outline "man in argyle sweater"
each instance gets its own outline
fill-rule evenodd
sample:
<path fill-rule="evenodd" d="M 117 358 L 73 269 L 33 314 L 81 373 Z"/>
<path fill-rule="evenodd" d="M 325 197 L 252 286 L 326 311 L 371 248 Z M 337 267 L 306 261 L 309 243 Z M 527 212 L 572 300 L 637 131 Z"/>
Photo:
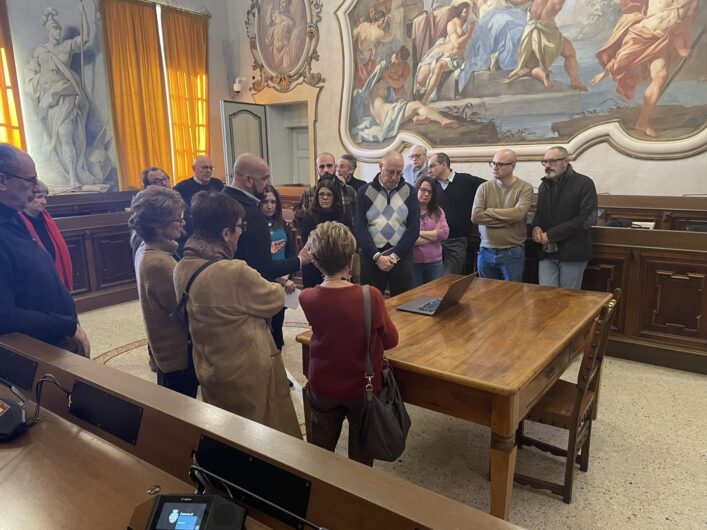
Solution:
<path fill-rule="evenodd" d="M 401 178 L 404 164 L 402 156 L 398 152 L 392 151 L 385 154 L 379 164 L 380 172 L 372 181 L 358 190 L 355 226 L 355 233 L 358 244 L 361 249 L 361 283 L 375 286 L 383 293 L 388 286 L 393 297 L 412 288 L 413 272 L 412 248 L 419 235 L 420 222 L 418 202 L 415 189 Z"/>

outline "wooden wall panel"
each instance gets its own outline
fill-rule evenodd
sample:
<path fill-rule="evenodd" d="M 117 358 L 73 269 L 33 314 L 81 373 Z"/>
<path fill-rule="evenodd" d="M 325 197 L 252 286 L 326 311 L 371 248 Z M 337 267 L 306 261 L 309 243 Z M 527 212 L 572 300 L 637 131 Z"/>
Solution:
<path fill-rule="evenodd" d="M 684 257 L 681 261 L 679 257 L 671 258 L 657 258 L 643 255 L 641 262 L 641 291 L 640 336 L 685 347 L 707 350 L 707 327 L 704 321 L 704 316 L 707 310 L 707 299 L 705 285 L 707 277 L 707 263 Z"/>
<path fill-rule="evenodd" d="M 97 288 L 101 289 L 135 281 L 134 263 L 132 257 L 132 252 L 129 242 L 129 232 L 126 226 L 123 230 L 117 228 L 108 232 L 102 231 L 92 235 L 96 263 L 97 281 Z"/>
<path fill-rule="evenodd" d="M 69 251 L 73 269 L 73 289 L 72 294 L 77 295 L 90 291 L 89 268 L 86 250 L 85 239 L 82 233 L 77 235 L 65 236 L 65 241 Z"/>
<path fill-rule="evenodd" d="M 582 289 L 587 290 L 605 292 L 612 292 L 617 288 L 622 289 L 622 297 L 616 310 L 617 312 L 612 325 L 612 332 L 619 333 L 624 333 L 626 326 L 626 308 L 629 304 L 623 303 L 623 299 L 630 291 L 629 272 L 631 268 L 631 254 L 627 251 L 619 252 L 598 248 L 595 244 L 594 258 L 590 261 L 584 274 Z"/>

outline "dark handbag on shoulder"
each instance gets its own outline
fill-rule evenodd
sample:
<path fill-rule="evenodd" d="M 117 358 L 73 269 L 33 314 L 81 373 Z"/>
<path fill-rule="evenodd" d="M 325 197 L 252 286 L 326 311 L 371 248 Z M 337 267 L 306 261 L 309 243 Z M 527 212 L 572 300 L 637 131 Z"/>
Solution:
<path fill-rule="evenodd" d="M 361 457 L 389 461 L 395 461 L 405 450 L 406 439 L 411 425 L 411 421 L 405 407 L 391 368 L 385 358 L 381 369 L 382 385 L 378 394 L 373 391 L 373 380 L 374 376 L 371 352 L 372 346 L 371 333 L 371 298 L 369 286 L 364 284 L 363 288 L 364 311 L 367 339 L 367 355 L 365 376 L 367 381 L 364 394 L 364 404 L 361 415 L 359 434 L 359 444 Z"/>

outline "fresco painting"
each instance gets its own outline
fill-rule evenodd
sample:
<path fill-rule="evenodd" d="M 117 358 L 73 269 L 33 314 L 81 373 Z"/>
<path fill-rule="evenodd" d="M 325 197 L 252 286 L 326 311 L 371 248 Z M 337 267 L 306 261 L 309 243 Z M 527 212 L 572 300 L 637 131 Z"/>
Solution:
<path fill-rule="evenodd" d="M 461 1 L 355 0 L 348 3 L 344 38 L 350 38 L 352 54 L 344 75 L 351 76 L 351 94 L 343 97 L 349 108 L 347 128 L 352 142 L 362 150 L 392 143 L 400 132 L 412 133 L 434 146 L 564 143 L 595 126 L 617 121 L 630 137 L 658 144 L 689 138 L 701 132 L 707 122 L 707 11 L 702 0 L 491 0 Z"/>
<path fill-rule="evenodd" d="M 36 162 L 38 174 L 54 193 L 72 191 L 104 191 L 117 189 L 117 171 L 114 164 L 115 156 L 104 56 L 100 12 L 97 0 L 87 1 L 55 0 L 50 7 L 42 2 L 30 3 L 13 0 L 8 6 L 21 98 L 28 147 Z"/>

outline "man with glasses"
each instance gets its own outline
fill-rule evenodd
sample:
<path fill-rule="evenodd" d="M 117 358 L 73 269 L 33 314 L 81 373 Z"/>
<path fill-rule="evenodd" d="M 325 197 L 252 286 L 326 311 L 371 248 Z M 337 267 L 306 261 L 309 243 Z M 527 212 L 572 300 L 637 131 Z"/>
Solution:
<path fill-rule="evenodd" d="M 173 188 L 181 194 L 188 207 L 190 206 L 191 200 L 195 194 L 201 191 L 213 191 L 217 192 L 222 190 L 224 186 L 223 182 L 217 178 L 212 176 L 214 168 L 212 160 L 206 156 L 197 156 L 192 166 L 194 174 L 191 179 L 182 180 Z"/>
<path fill-rule="evenodd" d="M 544 256 L 539 263 L 539 284 L 574 289 L 581 289 L 584 270 L 592 255 L 592 245 L 590 230 L 596 220 L 597 212 L 597 195 L 594 183 L 591 178 L 575 172 L 569 161 L 569 154 L 564 147 L 552 147 L 546 151 L 541 162 L 546 171 L 539 188 L 536 213 L 533 221 L 532 236 L 534 241 L 543 246 Z"/>
<path fill-rule="evenodd" d="M 300 222 L 313 203 L 317 185 L 321 180 L 331 180 L 335 181 L 343 211 L 344 217 L 349 224 L 349 226 L 353 226 L 356 209 L 356 190 L 351 186 L 344 182 L 336 176 L 336 164 L 334 156 L 331 153 L 325 152 L 318 155 L 316 162 L 317 171 L 319 179 L 316 184 L 303 192 L 295 212 L 297 224 Z"/>
<path fill-rule="evenodd" d="M 229 185 L 224 187 L 223 193 L 241 204 L 245 211 L 245 216 L 235 258 L 243 260 L 251 267 L 256 270 L 266 279 L 272 281 L 282 276 L 295 273 L 312 260 L 307 247 L 302 249 L 297 257 L 280 260 L 273 260 L 271 250 L 271 239 L 267 221 L 260 209 L 260 201 L 266 197 L 264 192 L 266 185 L 270 184 L 270 168 L 266 161 L 256 155 L 250 153 L 246 153 L 239 156 L 234 164 L 233 173 Z"/>
<path fill-rule="evenodd" d="M 31 236 L 19 214 L 33 199 L 35 194 L 40 191 L 34 162 L 28 154 L 8 144 L 0 144 L 0 334 L 19 332 L 88 357 L 90 353 L 90 345 L 86 334 L 78 322 L 74 300 L 57 273 L 53 259 Z"/>
<path fill-rule="evenodd" d="M 163 186 L 161 187 L 171 188 L 171 180 L 164 170 L 156 166 L 152 166 L 144 169 L 141 173 L 141 179 L 145 188 L 152 185 Z"/>
<path fill-rule="evenodd" d="M 354 233 L 361 251 L 361 283 L 374 286 L 382 292 L 388 287 L 392 296 L 396 295 L 411 289 L 413 285 L 413 260 L 412 249 L 419 235 L 420 224 L 419 213 L 419 205 L 414 187 L 402 180 L 403 160 L 401 154 L 395 151 L 388 151 L 379 164 L 380 171 L 372 181 L 358 190 L 358 205 Z"/>
<path fill-rule="evenodd" d="M 533 189 L 530 184 L 513 175 L 517 159 L 515 152 L 509 149 L 505 149 L 496 153 L 489 163 L 494 179 L 483 183 L 478 189 L 474 201 L 471 218 L 479 227 L 480 237 L 480 248 L 477 258 L 479 277 L 522 282 L 525 262 L 525 243 L 527 235 L 526 217 L 533 198 Z"/>
<path fill-rule="evenodd" d="M 472 228 L 471 213 L 475 195 L 480 185 L 486 181 L 482 178 L 465 173 L 459 173 L 452 170 L 450 158 L 444 153 L 432 154 L 429 160 L 429 173 L 436 181 L 437 189 L 440 205 L 444 211 L 450 231 L 447 239 L 442 241 L 445 270 L 445 274 L 462 274 L 466 271 L 467 251 Z"/>
<path fill-rule="evenodd" d="M 418 179 L 428 174 L 428 166 L 427 149 L 421 145 L 415 145 L 411 147 L 408 157 L 411 163 L 405 166 L 403 172 L 403 179 L 414 187 Z"/>

